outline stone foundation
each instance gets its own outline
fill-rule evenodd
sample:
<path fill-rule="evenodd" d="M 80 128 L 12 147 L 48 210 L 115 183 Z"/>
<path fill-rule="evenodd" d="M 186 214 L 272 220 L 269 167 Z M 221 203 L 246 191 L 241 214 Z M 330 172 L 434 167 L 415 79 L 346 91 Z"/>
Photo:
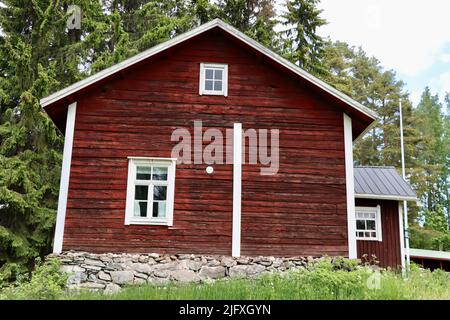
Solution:
<path fill-rule="evenodd" d="M 180 254 L 173 255 L 152 253 L 148 254 L 95 254 L 84 252 L 74 252 L 70 251 L 57 255 L 50 255 L 49 258 L 55 258 L 61 260 L 62 270 L 70 274 L 68 281 L 68 290 L 86 289 L 111 293 L 119 291 L 123 285 L 150 283 L 164 285 L 171 281 L 184 282 L 194 282 L 209 281 L 224 278 L 248 278 L 255 277 L 268 272 L 282 272 L 292 269 L 305 267 L 318 259 L 311 257 L 293 257 L 287 258 L 265 257 L 245 257 L 235 258 L 228 256 L 215 256 Z"/>

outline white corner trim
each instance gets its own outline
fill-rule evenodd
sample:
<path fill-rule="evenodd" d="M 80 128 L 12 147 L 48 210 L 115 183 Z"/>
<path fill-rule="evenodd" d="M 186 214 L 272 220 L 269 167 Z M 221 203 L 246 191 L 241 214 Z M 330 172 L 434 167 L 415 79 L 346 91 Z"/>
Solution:
<path fill-rule="evenodd" d="M 63 154 L 63 159 L 61 172 L 60 185 L 57 213 L 55 232 L 54 238 L 53 253 L 60 254 L 62 250 L 64 232 L 64 228 L 66 213 L 68 193 L 70 173 L 72 153 L 73 142 L 77 103 L 75 102 L 68 106 Z"/>
<path fill-rule="evenodd" d="M 352 120 L 347 114 L 343 113 L 344 131 L 345 159 L 346 183 L 347 216 L 348 226 L 348 237 L 349 259 L 356 259 L 357 257 L 356 223 L 355 205 L 354 186 L 354 177 L 353 154 L 352 124 Z"/>
<path fill-rule="evenodd" d="M 238 123 L 234 123 L 233 136 L 233 206 L 232 229 L 232 257 L 240 257 L 241 237 L 241 202 L 242 180 L 242 124 Z"/>
<path fill-rule="evenodd" d="M 404 237 L 405 235 L 403 221 L 403 202 L 399 201 L 398 204 L 398 210 L 399 228 L 400 246 L 400 250 L 401 262 L 402 270 L 405 270 L 405 258 L 406 260 L 405 251 L 405 241 Z"/>
<path fill-rule="evenodd" d="M 119 63 L 101 71 L 85 79 L 71 85 L 45 98 L 41 99 L 40 103 L 43 108 L 96 82 L 101 80 L 115 73 L 176 45 L 216 27 L 220 28 L 267 57 L 333 96 L 374 120 L 378 120 L 378 115 L 373 111 L 329 85 L 323 81 L 305 71 L 289 61 L 265 47 L 230 25 L 217 18 L 211 21 L 162 43 L 142 52 Z"/>

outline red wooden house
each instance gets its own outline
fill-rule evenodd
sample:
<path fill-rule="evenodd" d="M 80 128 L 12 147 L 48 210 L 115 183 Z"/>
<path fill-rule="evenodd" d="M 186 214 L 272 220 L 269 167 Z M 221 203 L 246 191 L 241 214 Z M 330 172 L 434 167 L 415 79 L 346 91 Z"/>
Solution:
<path fill-rule="evenodd" d="M 355 258 L 364 254 L 381 254 L 383 265 L 398 266 L 402 264 L 403 238 L 398 201 L 415 199 L 414 193 L 404 181 L 396 181 L 409 190 L 393 194 L 391 189 L 360 194 L 356 204 L 363 207 L 355 211 L 355 188 L 352 143 L 364 134 L 377 119 L 375 113 L 274 53 L 225 23 L 217 19 L 148 50 L 51 95 L 40 102 L 65 137 L 64 154 L 54 247 L 56 253 L 69 249 L 97 252 L 153 252 L 240 255 L 308 256 L 337 255 Z M 220 158 L 211 149 L 212 142 L 226 150 L 226 156 Z M 180 155 L 183 159 L 172 155 L 181 141 L 188 142 Z M 274 171 L 266 172 L 273 163 L 248 161 L 257 158 L 278 162 Z M 260 153 L 266 140 L 273 157 Z M 256 139 L 256 148 L 249 147 L 252 138 Z M 370 182 L 364 174 L 361 181 Z"/>

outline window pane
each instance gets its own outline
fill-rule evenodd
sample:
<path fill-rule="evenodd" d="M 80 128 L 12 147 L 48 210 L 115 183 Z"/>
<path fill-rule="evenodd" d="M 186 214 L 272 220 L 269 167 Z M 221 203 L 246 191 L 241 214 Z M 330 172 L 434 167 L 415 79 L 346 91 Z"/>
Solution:
<path fill-rule="evenodd" d="M 205 83 L 205 90 L 213 90 L 213 81 L 211 80 L 206 80 Z"/>
<path fill-rule="evenodd" d="M 146 217 L 147 215 L 147 201 L 135 201 L 134 210 L 134 216 L 139 217 Z"/>
<path fill-rule="evenodd" d="M 367 223 L 367 230 L 376 230 L 375 225 L 375 221 L 373 220 L 368 220 Z"/>
<path fill-rule="evenodd" d="M 150 180 L 151 172 L 151 167 L 138 166 L 137 168 L 136 179 L 141 180 Z"/>
<path fill-rule="evenodd" d="M 161 181 L 162 180 L 167 180 L 167 176 L 168 168 L 166 167 L 155 167 L 154 166 L 153 171 L 152 179 L 155 180 Z"/>
<path fill-rule="evenodd" d="M 357 229 L 360 230 L 365 230 L 365 224 L 363 220 L 357 220 Z"/>
<path fill-rule="evenodd" d="M 365 232 L 364 235 L 367 239 L 368 238 L 370 237 L 370 232 Z"/>
<path fill-rule="evenodd" d="M 222 80 L 223 75 L 223 71 L 220 69 L 216 69 L 214 75 L 214 79 L 218 80 Z"/>
<path fill-rule="evenodd" d="M 376 232 L 371 232 L 371 236 L 374 238 L 376 238 Z"/>
<path fill-rule="evenodd" d="M 217 91 L 222 91 L 222 82 L 220 81 L 215 81 L 214 84 L 214 90 Z"/>
<path fill-rule="evenodd" d="M 364 237 L 364 233 L 362 232 L 358 232 L 358 237 Z"/>
<path fill-rule="evenodd" d="M 166 203 L 165 201 L 159 202 L 155 202 L 157 201 L 153 202 L 153 211 L 152 216 L 154 217 L 158 217 L 162 218 L 166 216 Z"/>
<path fill-rule="evenodd" d="M 206 69 L 205 72 L 205 79 L 213 79 L 213 71 L 215 70 L 211 69 Z"/>
<path fill-rule="evenodd" d="M 135 200 L 147 200 L 148 198 L 148 186 L 142 186 L 138 185 L 136 186 L 135 187 Z"/>
<path fill-rule="evenodd" d="M 369 218 L 374 219 L 375 219 L 375 213 L 373 212 L 371 213 L 369 213 Z"/>
<path fill-rule="evenodd" d="M 166 200 L 166 196 L 167 186 L 154 186 L 154 200 Z"/>

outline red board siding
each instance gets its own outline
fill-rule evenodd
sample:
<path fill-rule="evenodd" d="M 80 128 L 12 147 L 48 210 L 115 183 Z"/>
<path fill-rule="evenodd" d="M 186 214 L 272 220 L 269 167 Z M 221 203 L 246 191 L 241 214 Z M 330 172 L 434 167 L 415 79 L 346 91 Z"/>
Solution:
<path fill-rule="evenodd" d="M 241 122 L 244 129 L 280 129 L 280 170 L 275 176 L 260 176 L 258 166 L 244 164 L 242 194 L 242 255 L 348 255 L 347 238 L 343 122 L 342 111 L 306 86 L 292 79 L 220 34 L 207 33 L 165 56 L 154 60 L 86 95 L 78 101 L 63 249 L 86 250 L 96 252 L 150 252 L 231 254 L 232 206 L 232 164 L 214 165 L 214 174 L 205 174 L 206 165 L 176 165 L 174 226 L 124 226 L 127 173 L 127 156 L 170 157 L 172 148 L 177 143 L 170 141 L 172 131 L 180 126 L 193 132 L 193 120 L 202 120 L 204 128 L 216 128 L 224 132 L 236 122 Z M 229 97 L 198 95 L 199 62 L 220 62 L 229 64 Z"/>
<path fill-rule="evenodd" d="M 364 241 L 358 240 L 357 243 L 358 258 L 361 258 L 364 254 L 375 255 L 380 263 L 380 266 L 396 268 L 401 267 L 400 235 L 399 226 L 399 222 L 398 201 L 377 200 L 361 199 L 356 199 L 356 206 L 374 206 L 381 205 L 382 241 Z"/>

